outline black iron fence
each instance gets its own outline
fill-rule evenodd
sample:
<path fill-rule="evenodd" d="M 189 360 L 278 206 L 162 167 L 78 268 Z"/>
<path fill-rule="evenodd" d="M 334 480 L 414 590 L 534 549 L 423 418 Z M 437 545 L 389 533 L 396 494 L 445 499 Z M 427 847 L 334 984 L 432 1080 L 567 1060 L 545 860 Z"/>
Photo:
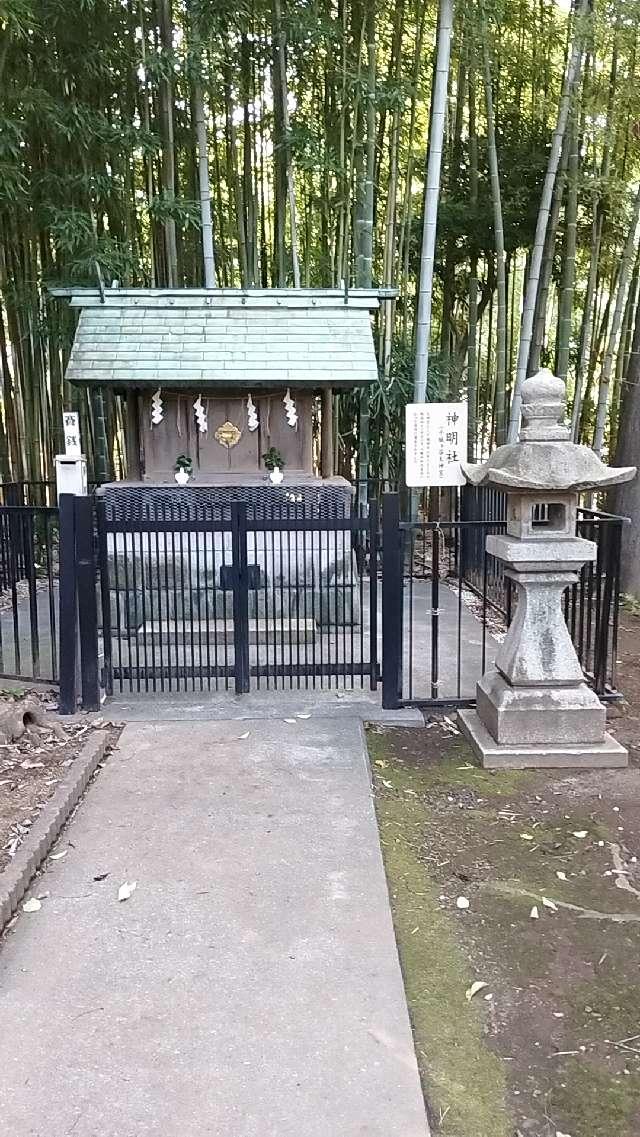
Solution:
<path fill-rule="evenodd" d="M 15 504 L 0 506 L 0 679 L 58 681 L 58 638 L 57 634 L 59 548 L 59 524 L 57 507 Z"/>
<path fill-rule="evenodd" d="M 462 520 L 431 522 L 402 521 L 398 495 L 387 495 L 383 501 L 383 635 L 384 639 L 383 706 L 392 706 L 472 705 L 475 701 L 475 686 L 505 634 L 514 612 L 515 597 L 510 580 L 503 574 L 501 563 L 485 552 L 487 535 L 505 531 L 504 497 L 491 490 L 493 501 L 487 496 L 484 516 L 474 517 L 469 504 L 463 505 Z M 587 679 L 602 699 L 618 698 L 616 682 L 616 653 L 618 629 L 620 543 L 624 518 L 583 509 L 579 510 L 578 534 L 596 543 L 597 560 L 582 567 L 577 583 L 567 590 L 564 601 L 567 624 Z M 473 504 L 482 503 L 482 492 L 474 491 Z"/>
<path fill-rule="evenodd" d="M 516 598 L 499 562 L 485 553 L 486 535 L 505 529 L 503 494 L 466 487 L 452 521 L 403 521 L 398 495 L 385 495 L 383 534 L 384 653 L 380 642 L 377 492 L 371 495 L 367 518 L 355 509 L 294 494 L 276 507 L 265 498 L 253 504 L 230 499 L 217 507 L 200 494 L 174 490 L 152 503 L 143 486 L 126 507 L 91 497 L 66 500 L 60 507 L 33 502 L 51 499 L 48 483 L 1 486 L 0 525 L 0 678 L 57 680 L 60 641 L 61 702 L 76 707 L 76 672 L 80 673 L 84 706 L 98 706 L 101 677 L 108 691 L 155 692 L 375 686 L 384 656 L 384 705 L 462 705 L 474 702 L 476 684 L 511 620 Z M 617 697 L 615 668 L 619 599 L 619 553 L 623 519 L 581 508 L 577 531 L 597 545 L 597 561 L 584 567 L 576 584 L 565 594 L 565 616 L 583 668 L 600 698 Z M 103 674 L 97 660 L 104 651 Z"/>

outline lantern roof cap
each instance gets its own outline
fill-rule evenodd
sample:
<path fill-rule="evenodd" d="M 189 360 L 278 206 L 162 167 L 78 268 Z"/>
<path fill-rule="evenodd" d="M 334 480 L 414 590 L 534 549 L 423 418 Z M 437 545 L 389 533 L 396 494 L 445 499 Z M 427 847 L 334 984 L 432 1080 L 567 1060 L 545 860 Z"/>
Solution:
<path fill-rule="evenodd" d="M 571 433 L 566 421 L 566 389 L 564 381 L 545 369 L 526 379 L 522 387 L 522 424 L 519 441 L 498 447 L 486 462 L 476 465 L 463 463 L 462 467 L 467 480 L 474 484 L 486 484 L 509 491 L 535 491 L 578 492 L 608 487 L 631 480 L 636 475 L 636 467 L 607 467 L 592 449 L 571 442 Z"/>

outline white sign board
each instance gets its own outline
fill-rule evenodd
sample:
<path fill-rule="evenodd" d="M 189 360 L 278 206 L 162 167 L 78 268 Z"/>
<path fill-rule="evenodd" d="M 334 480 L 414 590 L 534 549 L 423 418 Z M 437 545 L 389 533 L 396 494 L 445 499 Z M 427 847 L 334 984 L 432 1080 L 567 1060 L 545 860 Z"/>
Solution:
<path fill-rule="evenodd" d="M 406 405 L 406 483 L 408 487 L 464 485 L 465 481 L 459 462 L 466 460 L 467 444 L 467 418 L 468 412 L 466 403 L 441 403 L 429 402 Z"/>
<path fill-rule="evenodd" d="M 63 425 L 65 453 L 68 457 L 77 457 L 81 456 L 81 451 L 79 421 L 79 415 L 74 412 L 63 412 Z"/>

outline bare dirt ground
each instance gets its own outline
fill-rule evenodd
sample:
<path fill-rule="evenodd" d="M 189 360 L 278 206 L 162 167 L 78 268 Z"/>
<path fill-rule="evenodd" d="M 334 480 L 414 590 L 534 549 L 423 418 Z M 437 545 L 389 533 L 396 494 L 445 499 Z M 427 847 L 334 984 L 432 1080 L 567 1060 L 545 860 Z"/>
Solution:
<path fill-rule="evenodd" d="M 623 609 L 620 615 L 619 635 L 617 657 L 617 677 L 618 685 L 624 696 L 624 701 L 611 707 L 609 714 L 610 729 L 621 742 L 629 748 L 632 762 L 640 767 L 640 617 Z"/>
<path fill-rule="evenodd" d="M 107 725 L 105 718 L 97 716 L 85 721 L 63 722 L 64 739 L 52 730 L 33 726 L 17 741 L 0 745 L 0 872 L 5 867 L 25 838 L 43 806 L 73 763 L 90 733 Z M 56 706 L 55 692 L 29 691 L 29 697 L 36 700 L 47 710 Z M 0 709 L 9 701 L 15 698 L 15 693 L 0 692 Z"/>
<path fill-rule="evenodd" d="M 476 767 L 452 717 L 429 721 L 423 731 L 372 727 L 369 736 L 377 808 L 397 935 L 423 1081 L 433 1132 L 448 1137 L 640 1137 L 640 618 L 623 613 L 619 649 L 619 682 L 628 702 L 611 711 L 611 728 L 631 750 L 631 767 L 627 771 L 563 772 L 485 772 Z"/>

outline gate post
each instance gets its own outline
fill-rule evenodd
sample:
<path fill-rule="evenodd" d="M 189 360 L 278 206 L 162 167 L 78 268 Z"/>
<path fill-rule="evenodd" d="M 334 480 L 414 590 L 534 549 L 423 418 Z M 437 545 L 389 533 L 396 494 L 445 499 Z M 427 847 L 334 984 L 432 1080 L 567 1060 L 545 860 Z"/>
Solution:
<path fill-rule="evenodd" d="M 81 693 L 83 710 L 98 710 L 100 706 L 100 691 L 98 661 L 98 636 L 96 578 L 96 566 L 93 521 L 93 502 L 90 496 L 76 496 L 75 503 L 76 574 L 78 593 L 78 612 L 80 647 Z"/>
<path fill-rule="evenodd" d="M 59 669 L 60 684 L 59 713 L 72 715 L 77 709 L 79 692 L 84 710 L 98 710 L 100 705 L 96 587 L 96 570 L 93 541 L 93 503 L 90 497 L 62 494 L 59 500 Z"/>
<path fill-rule="evenodd" d="M 72 714 L 76 712 L 78 687 L 77 678 L 77 609 L 75 535 L 75 499 L 74 495 L 62 494 L 59 500 L 59 708 L 60 714 Z"/>
<path fill-rule="evenodd" d="M 403 615 L 403 533 L 400 527 L 400 501 L 398 493 L 385 493 L 382 499 L 383 576 L 382 589 L 382 706 L 386 709 L 395 709 L 401 705 L 402 697 Z"/>
<path fill-rule="evenodd" d="M 234 666 L 236 694 L 247 693 L 250 689 L 249 651 L 248 590 L 247 555 L 247 503 L 233 501 L 231 506 L 233 581 Z"/>

